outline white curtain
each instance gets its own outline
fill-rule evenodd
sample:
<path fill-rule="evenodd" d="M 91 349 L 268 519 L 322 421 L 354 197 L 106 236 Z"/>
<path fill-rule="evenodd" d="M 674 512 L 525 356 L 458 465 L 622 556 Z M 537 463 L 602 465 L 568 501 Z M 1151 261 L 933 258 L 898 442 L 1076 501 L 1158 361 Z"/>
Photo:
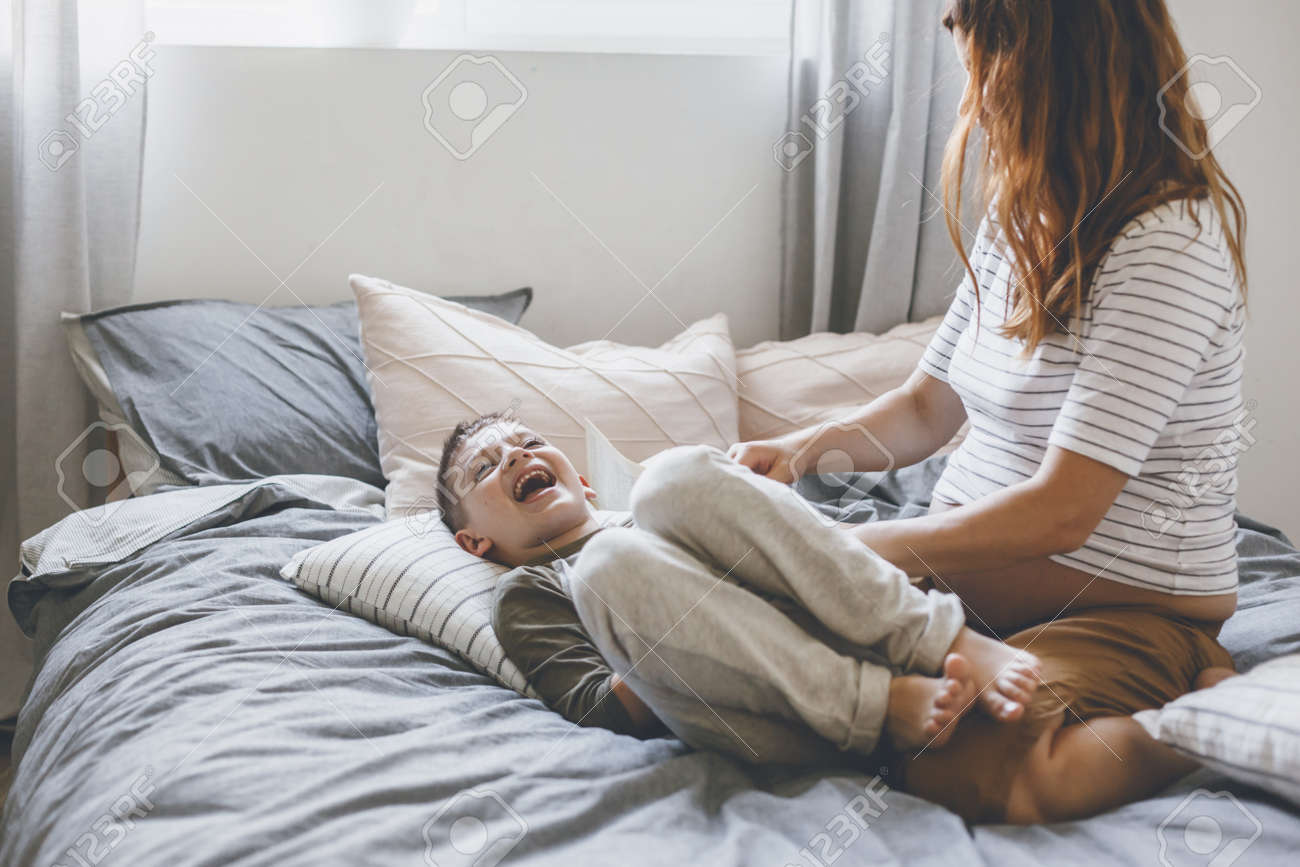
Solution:
<path fill-rule="evenodd" d="M 83 312 L 128 301 L 133 285 L 139 212 L 145 105 L 144 83 L 155 71 L 150 35 L 145 30 L 143 0 L 0 0 L 6 15 L 0 23 L 0 145 L 5 170 L 0 170 L 0 321 L 0 549 L 6 578 L 18 572 L 18 542 L 67 514 L 74 505 L 87 505 L 92 494 L 81 470 L 79 440 L 92 418 L 93 407 L 73 368 L 58 322 L 60 311 Z M 15 714 L 30 671 L 30 652 L 6 605 L 0 613 L 0 718 Z M 63 481 L 55 465 L 63 455 Z"/>
<path fill-rule="evenodd" d="M 782 338 L 789 339 L 814 331 L 881 331 L 905 321 L 915 321 L 944 311 L 961 277 L 939 204 L 942 153 L 966 79 L 941 19 L 946 0 L 794 0 L 792 14 L 787 151 L 776 156 L 788 168 L 783 194 L 783 269 L 780 322 Z"/>

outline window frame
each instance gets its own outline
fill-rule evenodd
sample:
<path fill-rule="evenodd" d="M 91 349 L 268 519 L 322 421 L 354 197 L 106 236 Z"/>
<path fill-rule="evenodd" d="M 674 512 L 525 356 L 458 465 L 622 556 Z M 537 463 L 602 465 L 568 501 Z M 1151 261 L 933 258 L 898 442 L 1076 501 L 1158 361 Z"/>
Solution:
<path fill-rule="evenodd" d="M 260 0 L 146 0 L 146 21 L 158 44 L 249 47 L 364 48 L 434 50 L 772 56 L 787 54 L 791 0 Z M 393 21 L 383 21 L 383 10 L 392 10 Z M 646 24 L 659 21 L 658 33 Z"/>

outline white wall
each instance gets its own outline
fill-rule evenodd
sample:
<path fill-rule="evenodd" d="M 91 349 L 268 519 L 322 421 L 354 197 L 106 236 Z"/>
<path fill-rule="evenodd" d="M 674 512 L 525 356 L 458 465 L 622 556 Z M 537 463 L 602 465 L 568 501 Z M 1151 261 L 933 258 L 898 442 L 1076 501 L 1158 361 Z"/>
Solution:
<path fill-rule="evenodd" d="M 779 169 L 770 152 L 784 125 L 785 61 L 783 57 L 739 57 L 509 53 L 499 57 L 529 90 L 522 108 L 470 159 L 459 163 L 424 129 L 422 92 L 456 54 L 431 51 L 161 47 L 151 82 L 137 299 L 208 296 L 262 302 L 279 283 L 188 190 L 187 185 L 282 278 L 324 240 L 320 249 L 286 284 L 312 304 L 350 297 L 345 278 L 355 270 L 438 293 L 482 293 L 532 284 L 538 295 L 525 324 L 545 338 L 564 345 L 602 337 L 637 343 L 661 342 L 690 322 L 721 310 L 729 314 L 736 343 L 746 345 L 774 334 L 777 322 Z M 294 294 L 281 287 L 270 304 L 297 304 Z M 331 237 L 326 237 L 378 185 L 377 192 Z M 637 278 L 652 288 L 688 254 L 649 299 Z"/>
<path fill-rule="evenodd" d="M 1169 0 L 1188 54 L 1232 57 L 1263 91 L 1263 100 L 1221 144 L 1216 153 L 1245 198 L 1249 220 L 1247 251 L 1250 286 L 1245 397 L 1256 401 L 1254 434 L 1259 441 L 1241 458 L 1239 506 L 1244 513 L 1282 528 L 1295 541 L 1300 542 L 1300 510 L 1296 505 L 1300 484 L 1300 399 L 1297 395 L 1297 373 L 1300 368 L 1300 346 L 1296 333 L 1300 318 L 1295 290 L 1297 267 L 1296 211 L 1300 204 L 1300 169 L 1296 156 L 1300 127 L 1300 64 L 1294 43 L 1300 33 L 1300 4 L 1290 0 L 1251 0 L 1242 3 L 1217 0 Z"/>
<path fill-rule="evenodd" d="M 215 296 L 261 302 L 277 287 L 275 280 L 181 184 L 182 179 L 281 276 L 287 275 L 381 181 L 379 190 L 287 283 L 309 303 L 346 298 L 346 274 L 362 271 L 433 292 L 486 292 L 530 283 L 539 293 L 526 325 L 561 345 L 601 337 L 640 343 L 662 341 L 686 323 L 721 309 L 729 314 L 738 346 L 775 336 L 777 315 L 779 170 L 771 158 L 770 145 L 783 132 L 785 60 L 778 58 L 510 53 L 500 57 L 530 90 L 526 103 L 474 157 L 464 163 L 453 160 L 423 128 L 422 90 L 455 55 L 421 51 L 196 48 L 162 46 L 152 80 L 137 297 Z M 1298 316 L 1291 295 L 1298 172 L 1294 146 L 1300 134 L 1300 66 L 1292 43 L 1300 29 L 1300 4 L 1287 0 L 1169 0 L 1189 52 L 1233 56 L 1262 87 L 1265 99 L 1223 143 L 1219 155 L 1246 198 L 1251 223 L 1247 245 L 1252 288 L 1246 396 L 1256 401 L 1256 445 L 1242 458 L 1240 508 L 1300 539 L 1298 437 L 1300 401 L 1293 396 Z M 734 206 L 734 210 L 656 290 L 669 310 L 649 298 L 633 277 L 532 177 L 535 172 L 643 282 L 653 286 Z M 296 304 L 295 295 L 279 288 L 270 304 Z"/>

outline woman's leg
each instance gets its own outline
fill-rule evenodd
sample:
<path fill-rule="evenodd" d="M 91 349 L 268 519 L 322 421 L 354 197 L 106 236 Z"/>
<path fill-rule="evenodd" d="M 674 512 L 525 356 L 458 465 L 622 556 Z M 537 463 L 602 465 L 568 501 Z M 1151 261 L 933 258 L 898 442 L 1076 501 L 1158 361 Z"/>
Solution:
<path fill-rule="evenodd" d="M 1020 723 L 1000 726 L 978 716 L 964 720 L 945 750 L 928 750 L 904 763 L 905 790 L 945 805 L 972 823 L 1032 822 L 1071 819 L 1100 812 L 1156 792 L 1194 767 L 1151 737 L 1129 715 L 1143 709 L 1159 707 L 1195 688 L 1206 688 L 1231 675 L 1231 659 L 1205 627 L 1148 610 L 1116 608 L 1077 613 L 1007 638 L 1010 645 L 1033 648 L 1042 661 L 1044 686 L 1037 692 Z"/>
<path fill-rule="evenodd" d="M 1094 718 L 1081 725 L 1057 726 L 1041 735 L 1013 780 L 1007 804 L 1006 821 L 1015 825 L 1068 821 L 1089 817 L 1153 795 L 1196 768 L 1198 764 L 1152 738 L 1131 716 Z"/>
<path fill-rule="evenodd" d="M 934 676 L 948 653 L 957 652 L 969 659 L 986 708 L 1001 720 L 1015 718 L 1036 687 L 1034 658 L 963 629 L 965 615 L 960 602 L 950 594 L 916 589 L 904 573 L 853 538 L 821 519 L 791 488 L 753 473 L 714 448 L 696 446 L 671 449 L 653 458 L 632 491 L 632 510 L 637 526 L 666 539 L 758 590 L 794 601 L 830 631 L 849 642 L 878 651 L 898 670 Z"/>
<path fill-rule="evenodd" d="M 1204 669 L 1197 677 L 1193 686 L 1194 691 L 1209 688 L 1226 679 L 1237 676 L 1237 672 L 1232 668 L 1220 666 L 1215 666 Z"/>
<path fill-rule="evenodd" d="M 904 790 L 947 807 L 972 823 L 1036 824 L 1082 819 L 1151 796 L 1194 769 L 1197 765 L 1149 736 L 1130 716 L 1099 717 L 1065 726 L 1065 709 L 1050 717 L 1035 720 L 1032 732 L 1015 732 L 977 718 L 965 720 L 949 748 L 927 750 L 906 762 Z"/>
<path fill-rule="evenodd" d="M 1129 716 L 1093 718 L 1085 724 L 1057 728 L 1042 735 L 1017 777 L 1012 782 L 1006 821 L 1018 824 L 1064 821 L 1086 817 L 1153 795 L 1198 767 L 1197 763 L 1151 737 L 1143 727 Z M 1193 690 L 1207 689 L 1237 674 L 1231 668 L 1216 666 L 1203 669 L 1193 681 Z"/>

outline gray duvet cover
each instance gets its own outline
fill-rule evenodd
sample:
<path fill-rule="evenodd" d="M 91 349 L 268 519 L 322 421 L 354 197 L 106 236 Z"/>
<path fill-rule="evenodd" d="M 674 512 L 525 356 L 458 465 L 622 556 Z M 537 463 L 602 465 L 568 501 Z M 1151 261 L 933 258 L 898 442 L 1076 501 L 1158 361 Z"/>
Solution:
<path fill-rule="evenodd" d="M 281 493 L 265 493 L 218 520 L 182 530 L 118 564 L 94 570 L 73 586 L 43 589 L 26 614 L 36 631 L 40 667 L 20 718 L 15 745 L 16 774 L 4 813 L 0 865 L 168 865 L 739 864 L 820 866 L 824 864 L 1288 864 L 1300 848 L 1300 814 L 1291 806 L 1207 772 L 1192 775 L 1159 796 L 1088 821 L 1035 828 L 986 827 L 970 831 L 951 813 L 891 789 L 873 774 L 843 769 L 752 769 L 665 739 L 643 741 L 570 725 L 535 701 L 507 691 L 442 651 L 333 610 L 278 579 L 278 570 L 296 551 L 376 520 Z M 1241 609 L 1222 636 L 1242 667 L 1300 647 L 1300 555 L 1274 531 L 1243 519 Z M 864 478 L 805 480 L 802 492 L 848 520 L 887 518 L 918 512 L 941 464 L 932 462 L 890 477 L 868 497 Z"/>

